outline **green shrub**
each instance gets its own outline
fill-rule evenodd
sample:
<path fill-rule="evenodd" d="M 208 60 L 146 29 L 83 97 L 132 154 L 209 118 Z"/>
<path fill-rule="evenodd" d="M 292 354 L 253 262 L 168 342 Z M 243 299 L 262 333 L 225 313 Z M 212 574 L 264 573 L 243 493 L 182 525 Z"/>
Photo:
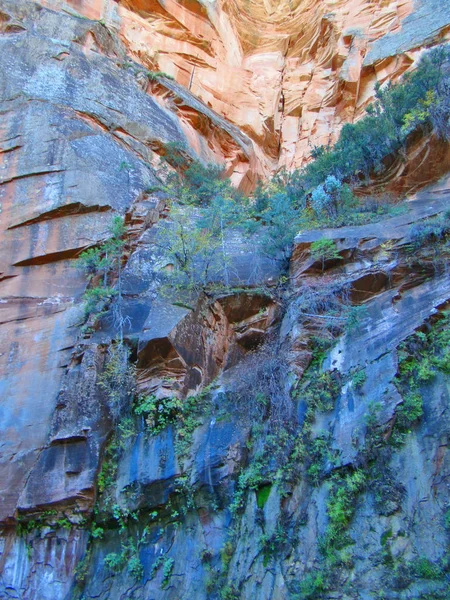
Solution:
<path fill-rule="evenodd" d="M 311 257 L 315 260 L 321 260 L 322 272 L 325 268 L 325 263 L 330 260 L 342 260 L 334 240 L 326 239 L 321 239 L 311 244 Z"/>
<path fill-rule="evenodd" d="M 249 489 L 255 491 L 261 486 L 266 483 L 263 473 L 265 466 L 261 460 L 255 460 L 245 469 L 239 475 L 235 494 L 232 502 L 230 506 L 230 510 L 233 514 L 243 507 L 246 493 Z"/>
<path fill-rule="evenodd" d="M 141 580 L 143 576 L 144 572 L 143 566 L 141 562 L 139 557 L 135 555 L 131 557 L 128 563 L 128 570 L 133 577 L 137 580 Z"/>
<path fill-rule="evenodd" d="M 397 425 L 401 431 L 407 430 L 423 416 L 423 400 L 419 391 L 411 391 L 404 396 L 403 401 L 398 407 L 396 411 Z"/>
<path fill-rule="evenodd" d="M 449 237 L 450 231 L 450 215 L 446 213 L 437 217 L 431 218 L 415 224 L 411 226 L 409 233 L 410 244 L 412 252 L 415 252 L 421 248 L 432 247 L 436 249 L 440 244 L 442 247 Z"/>
<path fill-rule="evenodd" d="M 167 588 L 170 582 L 174 566 L 174 559 L 169 557 L 164 558 L 163 569 L 163 581 L 161 587 L 163 589 Z"/>
<path fill-rule="evenodd" d="M 152 435 L 156 435 L 165 429 L 170 424 L 175 423 L 182 409 L 182 401 L 175 397 L 158 399 L 155 395 L 139 397 L 134 406 L 134 410 L 137 415 L 143 415 L 149 428 L 150 428 Z"/>
<path fill-rule="evenodd" d="M 153 565 L 152 570 L 152 577 L 154 577 L 159 568 L 162 566 L 163 575 L 163 579 L 161 585 L 161 589 L 166 589 L 169 585 L 173 570 L 174 566 L 174 559 L 170 557 L 164 555 L 160 555 L 157 559 Z"/>
<path fill-rule="evenodd" d="M 298 392 L 297 396 L 302 398 L 307 402 L 310 413 L 315 413 L 316 411 L 325 412 L 332 410 L 339 395 L 341 388 L 341 380 L 339 372 L 336 370 L 331 371 L 327 370 L 310 379 L 307 386 L 304 390 Z"/>
<path fill-rule="evenodd" d="M 354 306 L 350 306 L 348 310 L 346 319 L 345 328 L 347 332 L 351 332 L 358 329 L 361 325 L 361 324 L 367 316 L 368 313 L 366 305 L 356 305 Z"/>
<path fill-rule="evenodd" d="M 94 523 L 93 524 L 91 530 L 91 534 L 93 538 L 98 539 L 102 539 L 104 536 L 104 531 L 103 527 L 99 526 Z"/>
<path fill-rule="evenodd" d="M 354 387 L 358 390 L 362 388 L 364 384 L 367 379 L 367 375 L 364 369 L 360 368 L 360 369 L 356 370 L 352 376 L 352 382 Z"/>
<path fill-rule="evenodd" d="M 83 296 L 84 308 L 86 318 L 91 315 L 95 324 L 105 313 L 106 309 L 112 298 L 116 297 L 115 310 L 113 314 L 114 324 L 119 331 L 119 336 L 122 340 L 124 321 L 122 313 L 121 280 L 121 266 L 122 256 L 125 245 L 125 236 L 126 230 L 123 218 L 119 216 L 115 216 L 109 229 L 111 237 L 99 246 L 95 248 L 91 248 L 82 253 L 76 262 L 76 266 L 84 271 L 87 275 L 89 283 L 95 278 L 99 281 L 93 287 L 87 288 Z M 117 278 L 117 289 L 113 284 Z"/>
<path fill-rule="evenodd" d="M 324 592 L 328 589 L 326 576 L 324 572 L 320 571 L 315 571 L 317 572 L 308 573 L 300 583 L 299 588 L 299 594 L 294 595 L 297 600 L 312 600 L 316 598 L 320 598 L 323 592 Z"/>
<path fill-rule="evenodd" d="M 126 559 L 123 554 L 115 553 L 109 553 L 104 560 L 105 565 L 111 572 L 116 573 L 120 572 L 125 566 Z"/>
<path fill-rule="evenodd" d="M 342 476 L 339 473 L 334 476 L 327 506 L 327 510 L 329 521 L 324 538 L 321 545 L 322 549 L 326 555 L 332 554 L 333 550 L 342 548 L 346 543 L 346 531 L 353 517 L 355 511 L 357 498 L 366 486 L 366 476 L 362 471 L 357 470 Z"/>
<path fill-rule="evenodd" d="M 170 80 L 174 80 L 174 77 L 164 72 L 160 71 L 147 71 L 147 76 L 150 81 L 156 81 L 156 82 L 161 78 L 169 79 Z"/>
<path fill-rule="evenodd" d="M 239 594 L 234 586 L 232 586 L 226 585 L 220 592 L 220 599 L 223 600 L 239 600 Z"/>

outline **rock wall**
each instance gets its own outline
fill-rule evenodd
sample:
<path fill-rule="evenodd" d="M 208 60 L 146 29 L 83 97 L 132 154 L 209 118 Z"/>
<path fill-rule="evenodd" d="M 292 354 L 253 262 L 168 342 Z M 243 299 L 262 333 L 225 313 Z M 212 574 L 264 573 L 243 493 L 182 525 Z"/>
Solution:
<path fill-rule="evenodd" d="M 45 0 L 44 4 L 60 9 L 75 10 L 89 18 L 102 19 L 109 27 L 120 31 L 122 39 L 133 58 L 152 69 L 167 72 L 215 111 L 237 126 L 251 138 L 258 158 L 258 173 L 266 175 L 283 166 L 289 169 L 301 166 L 308 158 L 313 147 L 334 142 L 343 124 L 360 118 L 374 94 L 375 84 L 395 80 L 414 65 L 424 48 L 449 38 L 450 16 L 446 3 L 439 0 L 405 0 L 399 1 L 361 0 L 318 1 L 312 0 L 217 0 L 193 0 L 189 2 L 162 2 L 155 0 L 116 0 L 80 1 Z M 239 181 L 243 169 L 235 167 L 234 178 Z"/>
<path fill-rule="evenodd" d="M 1 521 L 12 518 L 30 470 L 48 440 L 50 420 L 57 404 L 65 368 L 71 364 L 73 351 L 78 339 L 81 314 L 77 302 L 86 285 L 84 274 L 73 268 L 73 258 L 109 236 L 108 229 L 115 214 L 125 215 L 132 238 L 151 225 L 151 216 L 158 218 L 158 202 L 150 198 L 148 191 L 158 183 L 155 170 L 168 143 L 178 144 L 188 155 L 214 159 L 215 130 L 228 139 L 228 146 L 248 164 L 253 155 L 247 139 L 185 91 L 183 97 L 204 124 L 204 133 L 185 124 L 177 116 L 180 108 L 167 102 L 163 107 L 155 96 L 143 89 L 138 77 L 140 72 L 122 68 L 125 50 L 102 24 L 46 9 L 35 3 L 4 0 L 1 4 L 2 30 L 0 35 L 2 83 L 1 90 L 1 259 L 0 273 L 2 289 L 1 367 L 2 417 L 4 430 L 1 487 Z"/>
<path fill-rule="evenodd" d="M 440 368 L 420 384 L 425 410 L 398 448 L 387 447 L 403 397 L 394 382 L 405 343 L 412 355 L 425 334 L 437 328 L 450 296 L 446 263 L 429 247 L 411 258 L 411 226 L 445 213 L 450 195 L 447 178 L 415 196 L 404 214 L 372 225 L 304 233 L 296 239 L 289 280 L 280 277 L 280 264 L 260 253 L 257 243 L 233 231 L 224 240 L 228 278 L 233 290 L 213 298 L 197 294 L 187 300 L 167 287 L 168 262 L 158 242 L 171 225 L 164 194 L 158 188 L 162 160 L 174 148 L 186 158 L 222 162 L 237 187 L 252 190 L 258 177 L 283 166 L 299 166 L 308 155 L 310 144 L 327 143 L 337 135 L 340 125 L 361 115 L 376 82 L 394 79 L 412 65 L 424 46 L 435 44 L 447 35 L 450 14 L 442 2 L 263 2 L 178 2 L 90 0 L 0 0 L 0 230 L 0 423 L 0 598 L 238 598 L 279 599 L 301 597 L 347 598 L 396 598 L 447 597 L 448 372 Z M 119 337 L 110 313 L 94 333 L 82 331 L 85 275 L 72 265 L 81 252 L 104 242 L 115 215 L 123 216 L 127 229 L 121 289 L 127 371 L 123 397 L 115 401 L 104 383 Z M 362 468 L 370 483 L 353 498 L 348 537 L 322 587 L 313 577 L 323 576 L 323 549 L 318 542 L 327 535 L 329 500 L 335 480 L 345 487 L 347 474 Z M 446 171 L 448 148 L 435 141 L 415 140 L 407 167 L 393 164 L 387 179 L 396 193 L 418 189 Z M 339 315 L 332 333 L 324 330 L 322 316 L 307 314 L 302 301 L 318 289 L 344 286 L 352 304 L 367 306 L 359 331 L 344 334 Z M 155 436 L 149 432 L 148 415 L 133 412 L 130 398 L 136 393 L 162 401 L 176 398 L 175 415 Z M 254 392 L 265 380 L 268 371 L 278 383 L 281 413 L 289 411 L 286 429 L 267 430 L 268 409 Z M 333 379 L 333 407 L 326 398 L 309 423 L 308 388 L 323 377 Z M 341 257 L 321 265 L 310 254 L 311 243 L 324 237 L 336 241 Z M 318 370 L 316 338 L 339 340 Z M 314 476 L 312 452 L 327 433 L 326 452 L 318 451 L 319 474 Z M 381 397 L 375 430 L 367 421 Z M 354 375 L 363 369 L 366 378 L 356 386 Z M 294 404 L 285 397 L 297 385 Z"/>
<path fill-rule="evenodd" d="M 386 598 L 447 598 L 448 416 L 448 366 L 436 367 L 419 382 L 424 416 L 400 430 L 399 406 L 406 402 L 399 377 L 399 360 L 425 360 L 419 343 L 442 328 L 442 315 L 450 300 L 450 281 L 445 258 L 424 246 L 411 257 L 412 228 L 445 213 L 450 195 L 447 181 L 421 193 L 401 215 L 371 225 L 307 232 L 297 237 L 291 264 L 291 285 L 284 292 L 284 311 L 273 292 L 246 289 L 214 299 L 200 298 L 196 308 L 179 306 L 161 292 L 164 269 L 153 241 L 166 222 L 143 232 L 124 272 L 125 313 L 131 318 L 124 337 L 135 349 L 135 381 L 141 392 L 163 399 L 192 396 L 176 419 L 153 433 L 145 417 L 134 414 L 128 406 L 117 423 L 102 378 L 110 358 L 112 330 L 105 326 L 79 343 L 63 372 L 61 386 L 48 428 L 49 434 L 33 464 L 17 504 L 17 521 L 3 530 L 1 598 L 256 598 L 260 599 L 376 597 L 381 590 Z M 283 386 L 297 387 L 288 420 L 274 433 L 253 389 L 268 373 Z M 330 524 L 330 499 L 353 473 L 363 474 L 367 483 L 347 500 L 351 516 L 340 544 L 324 551 Z M 356 330 L 345 333 L 335 310 L 329 318 L 325 303 L 346 289 L 352 305 L 365 307 Z M 341 258 L 320 262 L 310 254 L 311 243 L 323 239 L 335 240 Z M 314 366 L 317 338 L 338 340 L 320 367 Z M 436 360 L 448 360 L 448 345 L 429 348 Z M 260 271 L 268 283 L 277 273 L 270 264 Z M 311 578 L 326 577 L 323 586 L 311 583 Z M 266 338 L 266 350 L 251 353 Z M 290 377 L 276 370 L 288 365 Z"/>

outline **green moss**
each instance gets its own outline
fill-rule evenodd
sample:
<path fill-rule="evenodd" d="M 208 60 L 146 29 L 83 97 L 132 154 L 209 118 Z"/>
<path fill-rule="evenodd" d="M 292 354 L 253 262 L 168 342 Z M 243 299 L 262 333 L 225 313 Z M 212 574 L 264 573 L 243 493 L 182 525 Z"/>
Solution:
<path fill-rule="evenodd" d="M 433 580 L 439 580 L 443 575 L 443 571 L 441 566 L 431 561 L 425 557 L 421 557 L 409 563 L 409 567 L 415 576 L 422 579 Z"/>
<path fill-rule="evenodd" d="M 269 497 L 272 486 L 270 485 L 264 485 L 257 490 L 257 504 L 258 508 L 263 509 Z"/>

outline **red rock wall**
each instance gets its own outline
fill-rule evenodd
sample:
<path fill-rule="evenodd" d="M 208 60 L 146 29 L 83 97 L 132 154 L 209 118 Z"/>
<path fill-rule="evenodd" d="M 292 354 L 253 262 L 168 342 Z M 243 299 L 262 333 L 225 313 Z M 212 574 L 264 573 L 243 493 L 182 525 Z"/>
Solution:
<path fill-rule="evenodd" d="M 148 0 L 100 0 L 94 1 L 70 0 L 67 4 L 90 18 L 102 18 L 109 26 L 120 29 L 121 36 L 133 57 L 152 69 L 167 72 L 219 114 L 235 124 L 253 140 L 259 161 L 258 173 L 267 174 L 282 166 L 293 169 L 309 158 L 312 146 L 334 143 L 343 124 L 360 117 L 373 96 L 375 83 L 396 79 L 414 65 L 422 49 L 447 37 L 450 30 L 450 16 L 444 4 L 432 0 L 421 0 L 414 6 L 412 0 L 339 0 L 334 2 L 311 0 L 219 0 L 214 3 L 198 0 L 188 2 Z M 239 182 L 243 169 L 235 163 L 235 180 Z M 46 0 L 48 5 L 63 7 L 63 0 Z"/>

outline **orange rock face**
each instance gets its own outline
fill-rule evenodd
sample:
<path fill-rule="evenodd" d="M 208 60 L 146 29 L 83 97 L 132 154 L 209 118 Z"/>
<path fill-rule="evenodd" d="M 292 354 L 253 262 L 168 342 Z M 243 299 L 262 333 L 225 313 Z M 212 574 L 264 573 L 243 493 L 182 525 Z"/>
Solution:
<path fill-rule="evenodd" d="M 343 124 L 360 117 L 373 96 L 375 83 L 396 79 L 415 63 L 423 48 L 442 41 L 450 32 L 450 14 L 444 3 L 433 0 L 332 0 L 201 0 L 67 0 L 44 0 L 47 5 L 59 8 L 66 6 L 90 18 L 103 19 L 108 26 L 118 29 L 132 57 L 153 70 L 167 72 L 219 114 L 238 126 L 253 141 L 258 159 L 257 174 L 268 174 L 281 167 L 294 168 L 302 165 L 315 146 L 334 142 Z M 238 184 L 248 174 L 239 158 L 226 156 L 230 174 Z"/>

